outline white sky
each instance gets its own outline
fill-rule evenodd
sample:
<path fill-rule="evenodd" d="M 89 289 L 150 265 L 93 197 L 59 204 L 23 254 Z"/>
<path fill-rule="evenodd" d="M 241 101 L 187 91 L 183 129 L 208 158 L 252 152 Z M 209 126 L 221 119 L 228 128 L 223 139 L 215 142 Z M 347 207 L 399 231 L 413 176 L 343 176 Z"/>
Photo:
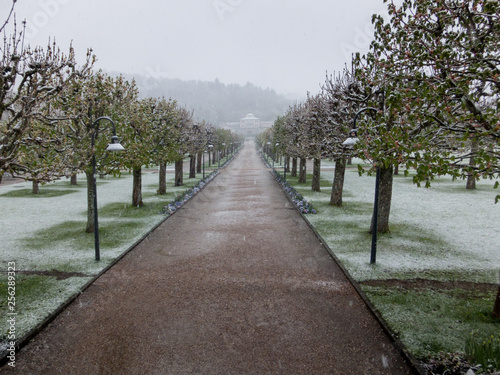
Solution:
<path fill-rule="evenodd" d="M 18 0 L 15 9 L 18 22 L 27 19 L 27 41 L 32 45 L 46 45 L 49 37 L 55 37 L 59 46 L 65 51 L 72 40 L 77 53 L 77 59 L 83 62 L 87 47 L 92 47 L 98 59 L 96 67 L 109 71 L 140 74 L 152 77 L 211 80 L 217 78 L 224 83 L 251 83 L 264 88 L 270 87 L 281 93 L 304 95 L 307 91 L 315 93 L 324 81 L 326 70 L 330 73 L 341 70 L 355 51 L 367 51 L 372 34 L 371 19 L 372 13 L 382 13 L 386 7 L 381 0 L 134 0 Z M 4 21 L 11 6 L 11 0 L 0 0 L 0 21 Z"/>

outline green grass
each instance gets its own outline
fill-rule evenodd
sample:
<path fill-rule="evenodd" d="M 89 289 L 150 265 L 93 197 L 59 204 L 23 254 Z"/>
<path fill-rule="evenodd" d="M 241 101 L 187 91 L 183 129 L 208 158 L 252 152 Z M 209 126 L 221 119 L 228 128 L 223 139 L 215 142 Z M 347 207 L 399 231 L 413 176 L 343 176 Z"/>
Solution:
<path fill-rule="evenodd" d="M 85 251 L 94 246 L 94 233 L 85 233 L 86 221 L 82 220 L 62 223 L 37 232 L 35 237 L 26 238 L 24 244 L 29 249 L 34 249 L 41 250 L 48 247 L 64 247 L 76 250 Z M 143 230 L 140 220 L 136 221 L 126 221 L 122 220 L 104 221 L 99 221 L 99 230 L 100 246 L 104 248 L 125 246 L 133 238 Z M 144 217 L 147 211 L 133 208 L 129 211 L 137 210 L 141 213 L 134 218 Z"/>
<path fill-rule="evenodd" d="M 91 277 L 73 277 L 58 281 L 56 277 L 49 276 L 17 274 L 15 282 L 16 297 L 15 302 L 16 324 L 16 338 L 34 328 L 40 321 L 40 317 L 48 316 L 54 309 L 54 303 L 57 306 L 65 302 L 70 296 L 78 291 L 77 285 L 88 281 Z M 9 327 L 5 318 L 0 325 L 0 340 L 5 341 Z M 3 297 L 7 293 L 6 277 L 3 273 L 0 279 L 0 293 Z M 0 301 L 0 311 L 7 311 L 7 298 L 2 298 Z M 73 281 L 78 278 L 78 284 Z"/>
<path fill-rule="evenodd" d="M 435 356 L 441 352 L 464 352 L 466 340 L 472 331 L 481 332 L 482 336 L 487 337 L 500 332 L 500 321 L 493 318 L 491 312 L 495 293 L 465 291 L 461 289 L 443 290 L 428 290 L 420 291 L 399 289 L 401 288 L 363 286 L 364 291 L 391 327 L 414 355 L 419 358 L 425 358 Z"/>
<path fill-rule="evenodd" d="M 500 333 L 496 335 L 493 334 L 489 336 L 473 331 L 467 339 L 466 342 L 465 350 L 469 358 L 473 359 L 476 363 L 480 363 L 483 368 L 493 368 L 500 369 Z"/>
<path fill-rule="evenodd" d="M 50 188 L 46 189 L 41 187 L 39 194 L 33 194 L 32 189 L 25 189 L 13 190 L 2 195 L 2 197 L 11 198 L 34 198 L 32 199 L 49 198 L 58 197 L 74 193 L 78 191 L 77 189 L 56 189 Z"/>

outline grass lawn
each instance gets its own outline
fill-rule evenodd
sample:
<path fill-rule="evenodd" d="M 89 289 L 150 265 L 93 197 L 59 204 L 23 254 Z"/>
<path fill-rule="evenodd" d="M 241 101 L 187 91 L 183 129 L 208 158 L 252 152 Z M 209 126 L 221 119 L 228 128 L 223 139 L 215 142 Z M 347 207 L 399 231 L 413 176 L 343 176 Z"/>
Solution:
<path fill-rule="evenodd" d="M 342 208 L 329 206 L 333 171 L 322 171 L 321 192 L 311 192 L 312 174 L 308 174 L 306 183 L 301 183 L 287 174 L 287 180 L 319 213 L 305 216 L 327 243 L 391 327 L 414 356 L 423 361 L 440 357 L 445 353 L 464 353 L 466 340 L 473 331 L 478 343 L 492 337 L 500 339 L 500 321 L 492 317 L 493 304 L 496 296 L 500 265 L 500 235 L 498 229 L 500 218 L 500 205 L 493 202 L 497 193 L 491 181 L 479 181 L 477 190 L 469 191 L 465 189 L 465 181 L 457 181 L 444 177 L 433 181 L 430 189 L 413 186 L 411 177 L 395 176 L 390 222 L 391 233 L 378 236 L 376 265 L 370 264 L 371 235 L 369 229 L 373 208 L 375 177 L 360 176 L 354 166 L 346 171 Z"/>

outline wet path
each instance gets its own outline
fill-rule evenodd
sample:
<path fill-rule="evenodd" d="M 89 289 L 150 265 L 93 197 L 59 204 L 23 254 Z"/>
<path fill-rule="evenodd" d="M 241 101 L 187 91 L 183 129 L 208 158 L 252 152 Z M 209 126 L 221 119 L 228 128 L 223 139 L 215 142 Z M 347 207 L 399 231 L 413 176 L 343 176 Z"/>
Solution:
<path fill-rule="evenodd" d="M 17 355 L 17 371 L 10 371 L 4 365 L 0 373 L 39 374 L 380 374 L 407 374 L 411 372 L 346 279 L 301 217 L 288 201 L 259 158 L 252 143 L 248 143 L 237 158 L 208 186 L 98 280 Z"/>

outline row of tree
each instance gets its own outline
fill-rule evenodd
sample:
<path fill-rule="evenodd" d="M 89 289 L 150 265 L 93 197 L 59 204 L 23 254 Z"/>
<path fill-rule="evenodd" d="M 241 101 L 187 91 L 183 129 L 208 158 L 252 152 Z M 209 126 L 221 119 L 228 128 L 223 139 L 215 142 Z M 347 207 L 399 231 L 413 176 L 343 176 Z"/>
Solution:
<path fill-rule="evenodd" d="M 192 112 L 177 105 L 176 101 L 163 98 L 140 98 L 135 81 L 128 81 L 122 76 L 113 77 L 93 69 L 95 58 L 90 49 L 83 64 L 77 64 L 73 49 L 66 55 L 53 43 L 44 48 L 23 47 L 22 33 L 14 34 L 11 38 L 5 40 L 0 61 L 0 181 L 6 171 L 14 176 L 33 181 L 36 188 L 40 182 L 48 182 L 65 176 L 72 177 L 72 183 L 76 183 L 76 173 L 83 172 L 87 175 L 88 195 L 88 213 L 87 232 L 93 232 L 94 163 L 98 174 L 118 173 L 123 167 L 133 172 L 133 184 L 132 205 L 142 206 L 141 168 L 148 165 L 160 165 L 158 194 L 166 194 L 166 164 L 176 162 L 175 185 L 180 186 L 183 182 L 183 161 L 186 155 L 191 159 L 190 177 L 195 177 L 197 171 L 201 173 L 201 157 L 204 151 L 210 151 L 209 161 L 214 161 L 230 147 L 234 147 L 239 141 L 238 137 L 227 130 L 219 129 L 204 121 L 194 122 Z M 105 151 L 111 137 L 116 131 L 126 152 L 115 155 Z"/>
<path fill-rule="evenodd" d="M 367 54 L 353 56 L 351 71 L 346 70 L 337 75 L 327 77 L 321 92 L 290 108 L 285 115 L 277 119 L 272 130 L 262 133 L 258 140 L 261 146 L 271 145 L 274 151 L 290 157 L 293 162 L 291 172 L 296 174 L 298 157 L 301 182 L 305 180 L 305 159 L 314 159 L 313 190 L 319 190 L 319 168 L 321 159 L 335 160 L 336 168 L 331 200 L 331 205 L 341 205 L 344 173 L 346 160 L 355 155 L 373 166 L 370 172 L 378 170 L 380 181 L 378 231 L 388 233 L 393 176 L 401 166 L 406 174 L 413 172 L 415 184 L 425 183 L 427 187 L 436 176 L 447 174 L 467 180 L 467 188 L 475 189 L 475 181 L 481 178 L 496 179 L 495 188 L 499 186 L 500 165 L 500 2 L 488 0 L 405 0 L 401 2 L 388 1 L 389 20 L 385 21 L 381 16 L 374 15 L 375 37 Z M 343 143 L 354 126 L 358 137 L 354 145 L 347 146 Z"/>

